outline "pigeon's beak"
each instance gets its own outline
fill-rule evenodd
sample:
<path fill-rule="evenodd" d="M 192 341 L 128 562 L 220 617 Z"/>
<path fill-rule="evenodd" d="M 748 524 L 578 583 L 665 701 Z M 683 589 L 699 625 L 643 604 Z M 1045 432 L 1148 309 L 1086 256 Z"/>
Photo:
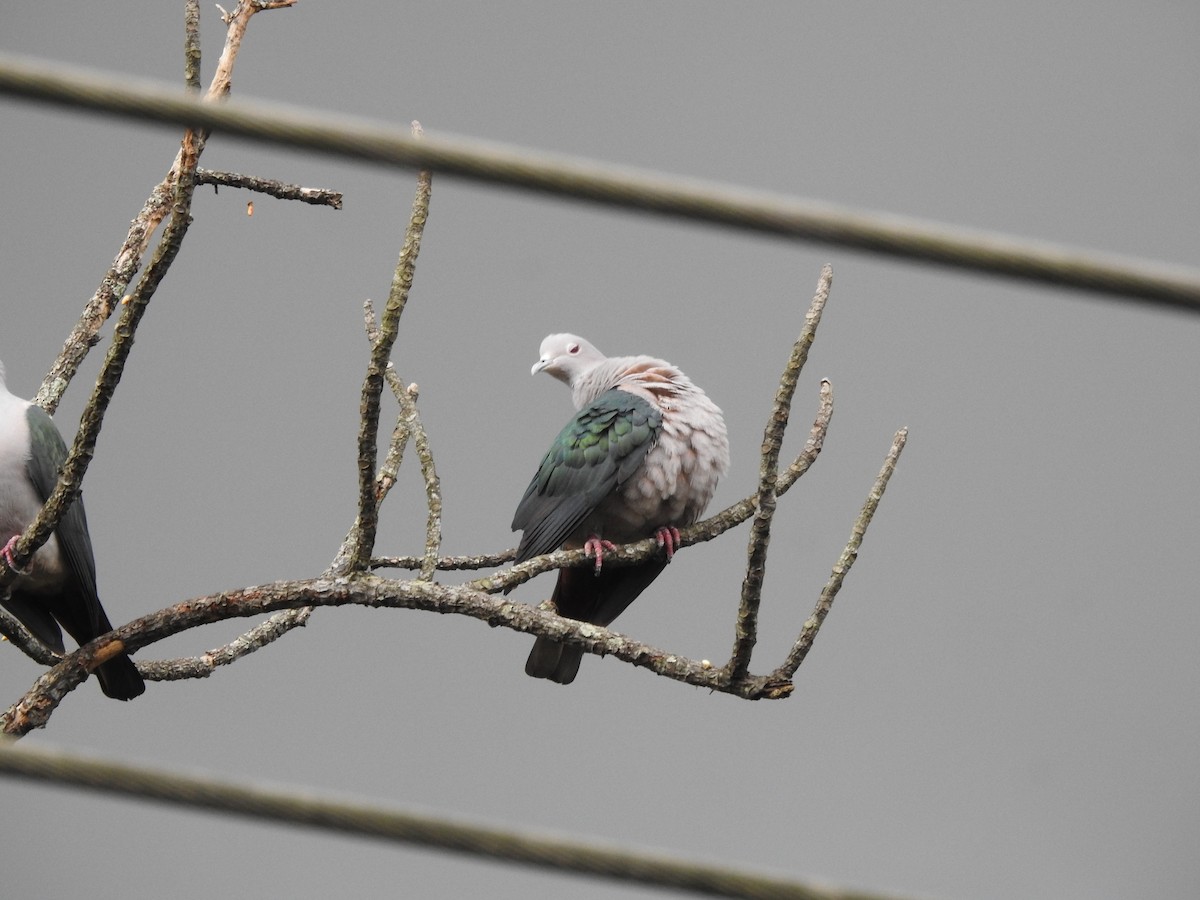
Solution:
<path fill-rule="evenodd" d="M 531 370 L 531 375 L 535 375 L 549 367 L 552 361 L 551 357 L 543 357 L 536 363 L 534 365 Z"/>

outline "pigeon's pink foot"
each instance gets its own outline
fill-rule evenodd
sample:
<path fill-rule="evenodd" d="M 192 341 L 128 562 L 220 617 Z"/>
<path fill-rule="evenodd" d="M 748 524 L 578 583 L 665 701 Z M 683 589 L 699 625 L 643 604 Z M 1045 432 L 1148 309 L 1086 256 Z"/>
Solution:
<path fill-rule="evenodd" d="M 584 549 L 586 554 L 595 558 L 595 574 L 600 574 L 603 564 L 603 554 L 607 551 L 612 551 L 616 549 L 616 545 L 609 541 L 601 539 L 598 535 L 592 535 L 584 542 Z"/>
<path fill-rule="evenodd" d="M 672 560 L 674 553 L 679 546 L 681 539 L 680 530 L 674 526 L 662 526 L 657 529 L 655 533 L 655 538 L 658 545 L 664 548 L 668 563 Z"/>
<path fill-rule="evenodd" d="M 27 571 L 19 568 L 15 565 L 13 558 L 13 551 L 21 535 L 13 535 L 0 551 L 0 555 L 4 558 L 10 568 L 19 574 L 27 574 Z"/>

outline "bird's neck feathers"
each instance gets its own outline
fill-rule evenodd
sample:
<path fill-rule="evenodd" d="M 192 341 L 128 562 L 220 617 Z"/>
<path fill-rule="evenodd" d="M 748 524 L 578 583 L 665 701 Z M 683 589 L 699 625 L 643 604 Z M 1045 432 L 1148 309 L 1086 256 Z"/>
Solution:
<path fill-rule="evenodd" d="M 618 388 L 642 397 L 658 405 L 661 398 L 697 390 L 687 377 L 677 368 L 664 360 L 643 356 L 606 359 L 571 380 L 572 397 L 576 407 L 582 409 L 608 390 Z"/>
<path fill-rule="evenodd" d="M 29 405 L 29 401 L 16 396 L 9 391 L 6 384 L 4 368 L 2 363 L 0 363 L 0 409 L 7 411 L 21 409 Z"/>
<path fill-rule="evenodd" d="M 18 439 L 23 440 L 28 433 L 26 422 L 27 411 L 32 404 L 29 400 L 16 396 L 7 388 L 4 369 L 0 362 L 0 431 L 20 436 Z"/>

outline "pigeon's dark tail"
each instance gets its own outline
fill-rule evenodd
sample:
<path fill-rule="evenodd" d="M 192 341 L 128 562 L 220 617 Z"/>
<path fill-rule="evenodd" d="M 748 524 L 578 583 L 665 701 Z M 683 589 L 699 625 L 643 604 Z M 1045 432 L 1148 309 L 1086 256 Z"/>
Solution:
<path fill-rule="evenodd" d="M 607 626 L 662 572 L 667 563 L 665 559 L 654 559 L 638 565 L 606 568 L 597 575 L 590 564 L 585 567 L 561 569 L 552 599 L 560 616 Z M 539 636 L 528 658 L 524 671 L 532 677 L 548 679 L 561 684 L 570 684 L 577 674 L 584 652 L 582 647 L 565 645 Z"/>
<path fill-rule="evenodd" d="M 570 684 L 574 679 L 580 666 L 583 654 L 582 648 L 564 645 L 544 637 L 538 637 L 529 655 L 525 668 L 526 674 L 532 677 L 546 679 L 562 684 Z"/>
<path fill-rule="evenodd" d="M 145 690 L 144 680 L 137 670 L 131 658 L 125 654 L 121 654 L 98 667 L 95 672 L 98 678 L 103 693 L 110 698 L 121 700 L 130 700 L 142 694 Z"/>
<path fill-rule="evenodd" d="M 105 612 L 96 598 L 89 604 L 77 594 L 64 594 L 42 600 L 64 629 L 82 646 L 97 637 L 114 630 Z M 108 697 L 121 700 L 130 700 L 145 692 L 145 684 L 129 655 L 122 653 L 97 667 L 95 671 L 102 690 Z"/>

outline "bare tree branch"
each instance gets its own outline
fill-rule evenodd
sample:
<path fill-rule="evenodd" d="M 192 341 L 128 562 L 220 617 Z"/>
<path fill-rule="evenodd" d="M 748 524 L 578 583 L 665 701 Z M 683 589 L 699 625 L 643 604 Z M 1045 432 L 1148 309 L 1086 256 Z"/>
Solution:
<path fill-rule="evenodd" d="M 305 625 L 312 613 L 312 607 L 304 607 L 297 609 L 289 609 L 275 614 L 222 647 L 211 650 L 199 656 L 168 660 L 138 662 L 138 668 L 143 677 L 155 681 L 166 681 L 208 677 L 220 666 L 228 665 L 274 642 L 295 628 Z"/>
<path fill-rule="evenodd" d="M 354 604 L 417 609 L 470 616 L 489 623 L 581 646 L 589 652 L 613 656 L 667 677 L 749 699 L 778 699 L 791 693 L 791 682 L 773 675 L 732 677 L 706 660 L 687 659 L 594 625 L 560 617 L 551 611 L 491 596 L 547 570 L 590 563 L 584 549 L 555 552 L 458 586 L 386 579 L 363 574 L 349 580 L 334 569 L 317 579 L 262 585 L 194 599 L 140 618 L 64 657 L 34 683 L 29 692 L 0 718 L 3 732 L 15 735 L 43 726 L 59 703 L 113 647 L 136 650 L 193 627 L 235 617 L 275 612 L 270 618 L 225 647 L 196 658 L 138 664 L 146 678 L 202 677 L 258 648 L 307 620 L 310 607 Z M 818 412 L 805 448 L 777 481 L 776 496 L 785 493 L 818 455 L 834 408 L 829 383 L 823 381 Z M 710 540 L 753 516 L 758 495 L 753 495 L 682 531 L 680 547 Z M 662 551 L 651 538 L 606 553 L 606 564 L 625 565 L 642 561 Z M 512 559 L 512 551 L 490 556 L 451 559 L 447 568 L 472 568 Z M 873 497 L 881 496 L 886 479 L 873 490 Z M 859 517 L 863 531 L 870 520 Z M 413 559 L 414 569 L 425 560 Z"/>

